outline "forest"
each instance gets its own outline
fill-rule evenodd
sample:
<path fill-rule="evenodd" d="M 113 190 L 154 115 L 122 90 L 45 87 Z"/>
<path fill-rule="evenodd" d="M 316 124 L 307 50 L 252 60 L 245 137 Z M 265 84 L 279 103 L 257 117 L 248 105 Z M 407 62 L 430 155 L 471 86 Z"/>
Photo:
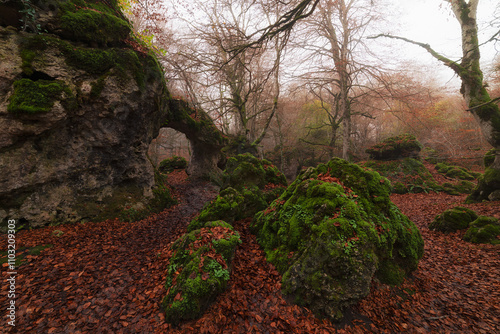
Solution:
<path fill-rule="evenodd" d="M 393 0 L 0 0 L 0 227 L 2 242 L 0 246 L 2 333 L 500 333 L 500 31 L 500 5 L 493 0 L 445 0 L 406 4 Z"/>

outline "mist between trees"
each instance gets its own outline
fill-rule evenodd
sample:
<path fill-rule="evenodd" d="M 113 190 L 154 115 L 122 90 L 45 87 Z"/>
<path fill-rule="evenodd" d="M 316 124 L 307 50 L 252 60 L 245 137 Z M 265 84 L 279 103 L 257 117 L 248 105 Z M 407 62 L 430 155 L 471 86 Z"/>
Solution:
<path fill-rule="evenodd" d="M 471 163 L 476 157 L 478 164 L 485 151 L 495 145 L 481 129 L 476 110 L 471 110 L 471 100 L 461 96 L 459 90 L 442 87 L 434 75 L 421 66 L 422 60 L 400 62 L 396 50 L 402 38 L 391 35 L 393 15 L 387 1 L 349 0 L 296 1 L 198 0 L 183 2 L 173 0 L 165 2 L 142 0 L 123 4 L 136 32 L 155 49 L 164 67 L 168 84 L 174 95 L 187 100 L 193 107 L 205 110 L 224 134 L 236 136 L 284 169 L 293 169 L 327 160 L 335 156 L 351 160 L 367 159 L 366 148 L 388 137 L 404 133 L 414 134 L 424 146 L 436 150 L 441 157 L 458 158 Z M 442 56 L 423 41 L 405 40 L 429 52 L 429 59 L 435 58 L 454 70 L 461 79 L 471 52 L 459 59 L 449 59 Z M 492 98 L 500 96 L 500 63 L 499 59 L 488 66 L 481 83 Z M 466 3 L 443 1 L 443 8 L 448 11 L 452 20 Z M 489 49 L 498 47 L 498 32 L 487 41 L 480 41 L 474 45 Z M 168 142 L 169 135 L 164 138 L 163 146 L 184 155 L 190 154 L 187 145 L 183 150 Z M 489 23 L 494 32 L 499 30 L 498 20 Z M 392 38 L 370 39 L 375 35 Z M 454 69 L 453 64 L 459 64 L 464 68 Z"/>

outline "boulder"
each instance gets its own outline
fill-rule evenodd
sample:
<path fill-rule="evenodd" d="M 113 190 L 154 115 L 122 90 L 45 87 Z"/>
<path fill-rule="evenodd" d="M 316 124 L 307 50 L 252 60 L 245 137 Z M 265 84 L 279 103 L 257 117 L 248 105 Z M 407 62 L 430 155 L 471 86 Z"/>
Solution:
<path fill-rule="evenodd" d="M 471 222 L 472 222 L 479 217 L 473 210 L 463 207 L 458 206 L 451 209 L 447 210 L 442 213 L 437 215 L 434 219 L 429 225 L 429 229 L 438 231 L 443 232 L 454 232 L 458 230 L 462 230 L 468 228 Z"/>
<path fill-rule="evenodd" d="M 402 134 L 402 135 L 391 137 L 378 144 L 377 144 L 366 150 L 366 153 L 370 153 L 370 159 L 379 160 L 393 160 L 402 158 L 407 157 L 418 157 L 421 150 L 422 146 L 417 140 L 415 136 L 410 134 Z"/>
<path fill-rule="evenodd" d="M 239 234 L 233 230 L 231 226 L 222 221 L 206 222 L 205 227 L 186 234 L 176 240 L 170 248 L 173 253 L 169 261 L 165 287 L 167 291 L 162 303 L 167 322 L 175 324 L 184 320 L 195 319 L 202 315 L 219 294 L 224 291 L 230 278 L 231 264 L 236 248 L 241 242 Z"/>
<path fill-rule="evenodd" d="M 245 153 L 228 159 L 226 166 L 222 176 L 222 185 L 220 193 L 215 200 L 207 204 L 197 217 L 192 221 L 188 227 L 188 231 L 202 227 L 206 221 L 217 220 L 223 220 L 231 224 L 235 221 L 248 217 L 252 217 L 256 213 L 264 209 L 284 191 L 287 184 L 286 179 L 280 171 L 267 160 L 261 160 L 248 153 Z"/>
<path fill-rule="evenodd" d="M 345 308 L 355 304 L 369 293 L 371 281 L 376 278 L 386 284 L 399 284 L 410 273 L 417 268 L 418 262 L 423 254 L 423 240 L 418 229 L 390 200 L 391 187 L 389 181 L 375 172 L 336 158 L 326 163 L 303 171 L 281 196 L 256 215 L 251 227 L 268 258 L 282 275 L 282 291 L 291 301 L 310 308 L 316 315 L 338 321 L 342 319 Z"/>
<path fill-rule="evenodd" d="M 463 238 L 466 241 L 473 243 L 483 243 L 500 244 L 500 223 L 498 219 L 494 217 L 480 216 L 471 223 L 469 228 L 465 234 Z"/>

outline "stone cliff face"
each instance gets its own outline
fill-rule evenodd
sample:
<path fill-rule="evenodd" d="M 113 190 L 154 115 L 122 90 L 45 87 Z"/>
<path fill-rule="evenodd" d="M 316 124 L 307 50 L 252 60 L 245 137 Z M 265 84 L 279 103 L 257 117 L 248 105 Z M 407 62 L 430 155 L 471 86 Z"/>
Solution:
<path fill-rule="evenodd" d="M 37 3 L 37 20 L 18 27 L 0 26 L 0 220 L 3 227 L 9 218 L 31 226 L 39 226 L 51 223 L 104 219 L 118 216 L 120 212 L 130 207 L 139 211 L 153 204 L 161 206 L 161 198 L 165 196 L 155 184 L 154 170 L 147 156 L 148 145 L 157 134 L 165 119 L 166 110 L 162 98 L 166 93 L 162 72 L 153 57 L 133 49 L 126 44 L 130 31 L 129 24 L 112 2 L 77 1 L 58 2 L 54 1 Z M 0 24 L 7 21 L 0 12 Z"/>

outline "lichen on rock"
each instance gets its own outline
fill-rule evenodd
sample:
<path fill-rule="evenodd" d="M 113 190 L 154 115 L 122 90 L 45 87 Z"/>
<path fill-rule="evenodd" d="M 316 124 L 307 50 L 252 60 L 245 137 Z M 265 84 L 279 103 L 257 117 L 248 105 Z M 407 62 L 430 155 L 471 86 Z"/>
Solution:
<path fill-rule="evenodd" d="M 417 268 L 418 262 L 423 254 L 423 241 L 418 229 L 390 200 L 390 182 L 377 173 L 336 158 L 329 162 L 303 171 L 284 193 L 267 208 L 256 215 L 251 227 L 270 262 L 283 274 L 282 291 L 292 302 L 309 307 L 316 315 L 339 321 L 343 316 L 344 310 L 367 295 L 373 278 L 388 284 L 400 284 L 405 276 Z"/>
<path fill-rule="evenodd" d="M 429 225 L 429 229 L 438 231 L 443 232 L 454 232 L 458 230 L 462 230 L 468 228 L 471 222 L 478 218 L 477 213 L 470 209 L 463 207 L 458 206 L 451 209 L 447 210 L 442 213 L 437 215 L 434 219 Z"/>
<path fill-rule="evenodd" d="M 185 234 L 174 242 L 170 249 L 173 253 L 169 261 L 165 287 L 167 291 L 162 303 L 167 322 L 175 324 L 184 320 L 196 319 L 204 312 L 220 293 L 224 291 L 230 278 L 231 264 L 236 248 L 241 242 L 239 234 L 233 230 L 231 226 L 223 221 L 206 222 L 205 227 Z"/>

